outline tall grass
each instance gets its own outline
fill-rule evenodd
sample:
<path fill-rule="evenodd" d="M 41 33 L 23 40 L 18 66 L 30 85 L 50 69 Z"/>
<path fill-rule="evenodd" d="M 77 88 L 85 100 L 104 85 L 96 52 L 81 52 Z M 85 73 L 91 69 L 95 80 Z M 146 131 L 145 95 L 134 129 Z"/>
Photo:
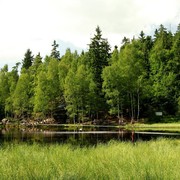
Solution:
<path fill-rule="evenodd" d="M 178 122 L 174 123 L 162 123 L 146 124 L 138 123 L 131 125 L 130 124 L 126 126 L 126 128 L 132 130 L 132 129 L 137 130 L 139 130 L 144 131 L 142 130 L 149 131 L 147 130 L 154 131 L 167 131 L 176 132 L 180 132 L 180 123 L 176 123 Z"/>
<path fill-rule="evenodd" d="M 38 179 L 84 179 L 96 180 L 105 179 L 124 179 L 122 180 L 131 179 L 161 179 L 165 180 L 174 179 L 180 179 L 180 173 L 179 169 L 180 165 L 180 140 L 158 139 L 160 140 L 145 142 L 139 142 L 135 144 L 124 142 L 111 142 L 107 144 L 102 144 L 95 147 L 74 147 L 70 145 L 52 145 L 48 146 L 46 145 L 42 146 L 38 144 L 29 145 L 25 144 L 14 144 L 1 146 L 0 151 L 0 179 L 5 180 L 11 179 L 15 180 Z"/>

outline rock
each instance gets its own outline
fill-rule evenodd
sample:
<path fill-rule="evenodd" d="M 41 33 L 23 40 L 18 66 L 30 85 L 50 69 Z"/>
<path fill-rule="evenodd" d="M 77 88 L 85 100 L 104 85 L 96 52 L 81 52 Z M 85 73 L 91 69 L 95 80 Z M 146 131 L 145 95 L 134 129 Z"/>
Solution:
<path fill-rule="evenodd" d="M 50 118 L 46 119 L 43 121 L 45 125 L 46 124 L 53 124 L 55 122 L 54 118 Z"/>
<path fill-rule="evenodd" d="M 10 121 L 6 118 L 5 118 L 3 119 L 2 120 L 2 124 L 5 125 Z"/>

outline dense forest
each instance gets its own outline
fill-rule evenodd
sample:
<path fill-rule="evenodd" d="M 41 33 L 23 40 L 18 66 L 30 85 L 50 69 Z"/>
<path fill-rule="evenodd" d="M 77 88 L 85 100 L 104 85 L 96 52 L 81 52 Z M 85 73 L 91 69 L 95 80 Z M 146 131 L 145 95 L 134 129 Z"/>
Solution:
<path fill-rule="evenodd" d="M 141 30 L 139 37 L 131 39 L 124 37 L 120 48 L 116 46 L 112 50 L 107 39 L 103 38 L 101 29 L 97 26 L 94 36 L 90 40 L 87 52 L 83 52 L 79 54 L 68 49 L 64 55 L 60 57 L 59 45 L 54 41 L 52 45 L 52 49 L 51 54 L 42 59 L 40 53 L 34 56 L 29 48 L 26 52 L 21 63 L 17 63 L 9 72 L 7 64 L 0 69 L 0 119 L 7 117 L 17 119 L 26 119 L 28 118 L 36 120 L 52 117 L 61 121 L 61 117 L 57 115 L 65 112 L 70 122 L 88 119 L 103 119 L 113 117 L 121 120 L 125 119 L 130 121 L 145 118 L 151 119 L 155 114 L 155 112 L 161 112 L 166 116 L 176 116 L 180 114 L 180 24 L 177 28 L 177 30 L 174 34 L 166 29 L 162 24 L 155 32 L 153 36 L 147 36 Z M 17 70 L 21 67 L 20 72 Z"/>

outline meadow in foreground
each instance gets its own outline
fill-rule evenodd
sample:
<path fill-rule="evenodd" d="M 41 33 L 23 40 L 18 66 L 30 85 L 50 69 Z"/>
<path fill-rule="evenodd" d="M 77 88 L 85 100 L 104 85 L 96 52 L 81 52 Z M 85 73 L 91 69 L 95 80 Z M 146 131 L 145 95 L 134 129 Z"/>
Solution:
<path fill-rule="evenodd" d="M 159 139 L 157 140 L 146 142 L 138 142 L 134 144 L 127 142 L 111 142 L 107 144 L 102 144 L 92 147 L 75 147 L 71 145 L 45 145 L 35 144 L 31 145 L 25 144 L 12 144 L 2 145 L 0 149 L 0 179 L 11 179 L 15 180 L 26 179 L 92 179 L 119 179 L 161 179 L 166 180 L 173 179 L 180 179 L 180 173 L 179 169 L 180 165 L 180 140 Z"/>

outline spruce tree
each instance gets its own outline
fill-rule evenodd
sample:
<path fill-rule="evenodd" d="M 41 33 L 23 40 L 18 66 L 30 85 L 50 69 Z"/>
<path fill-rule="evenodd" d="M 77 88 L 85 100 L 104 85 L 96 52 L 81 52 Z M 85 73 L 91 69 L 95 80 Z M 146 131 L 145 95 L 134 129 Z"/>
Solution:
<path fill-rule="evenodd" d="M 54 39 L 54 41 L 52 45 L 53 49 L 51 51 L 51 57 L 56 59 L 60 60 L 60 52 L 56 49 L 59 47 L 59 43 L 58 45 Z"/>
<path fill-rule="evenodd" d="M 25 68 L 26 69 L 30 69 L 28 68 L 32 65 L 33 61 L 33 58 L 34 60 L 32 53 L 30 49 L 28 49 L 25 54 L 24 57 L 24 59 L 22 61 L 22 69 Z"/>
<path fill-rule="evenodd" d="M 41 53 L 38 53 L 35 58 L 33 64 L 37 69 L 42 63 L 42 58 L 40 54 Z"/>
<path fill-rule="evenodd" d="M 106 110 L 107 105 L 106 105 L 104 97 L 104 93 L 102 91 L 102 84 L 103 82 L 102 77 L 102 73 L 103 69 L 107 66 L 110 58 L 110 46 L 107 40 L 107 39 L 102 38 L 102 33 L 98 25 L 96 29 L 96 33 L 94 36 L 91 40 L 91 42 L 89 45 L 89 50 L 88 55 L 90 68 L 92 72 L 94 77 L 94 81 L 96 85 L 96 101 L 94 105 L 94 106 L 96 110 L 97 119 L 98 117 L 98 112 Z"/>
<path fill-rule="evenodd" d="M 102 33 L 99 26 L 96 29 L 96 33 L 92 39 L 91 38 L 91 43 L 89 45 L 89 53 L 90 61 L 92 68 L 92 69 L 94 73 L 94 77 L 96 81 L 98 88 L 102 89 L 102 80 L 101 76 L 103 68 L 108 65 L 108 61 L 110 57 L 110 46 L 107 40 L 107 39 L 102 38 Z"/>

